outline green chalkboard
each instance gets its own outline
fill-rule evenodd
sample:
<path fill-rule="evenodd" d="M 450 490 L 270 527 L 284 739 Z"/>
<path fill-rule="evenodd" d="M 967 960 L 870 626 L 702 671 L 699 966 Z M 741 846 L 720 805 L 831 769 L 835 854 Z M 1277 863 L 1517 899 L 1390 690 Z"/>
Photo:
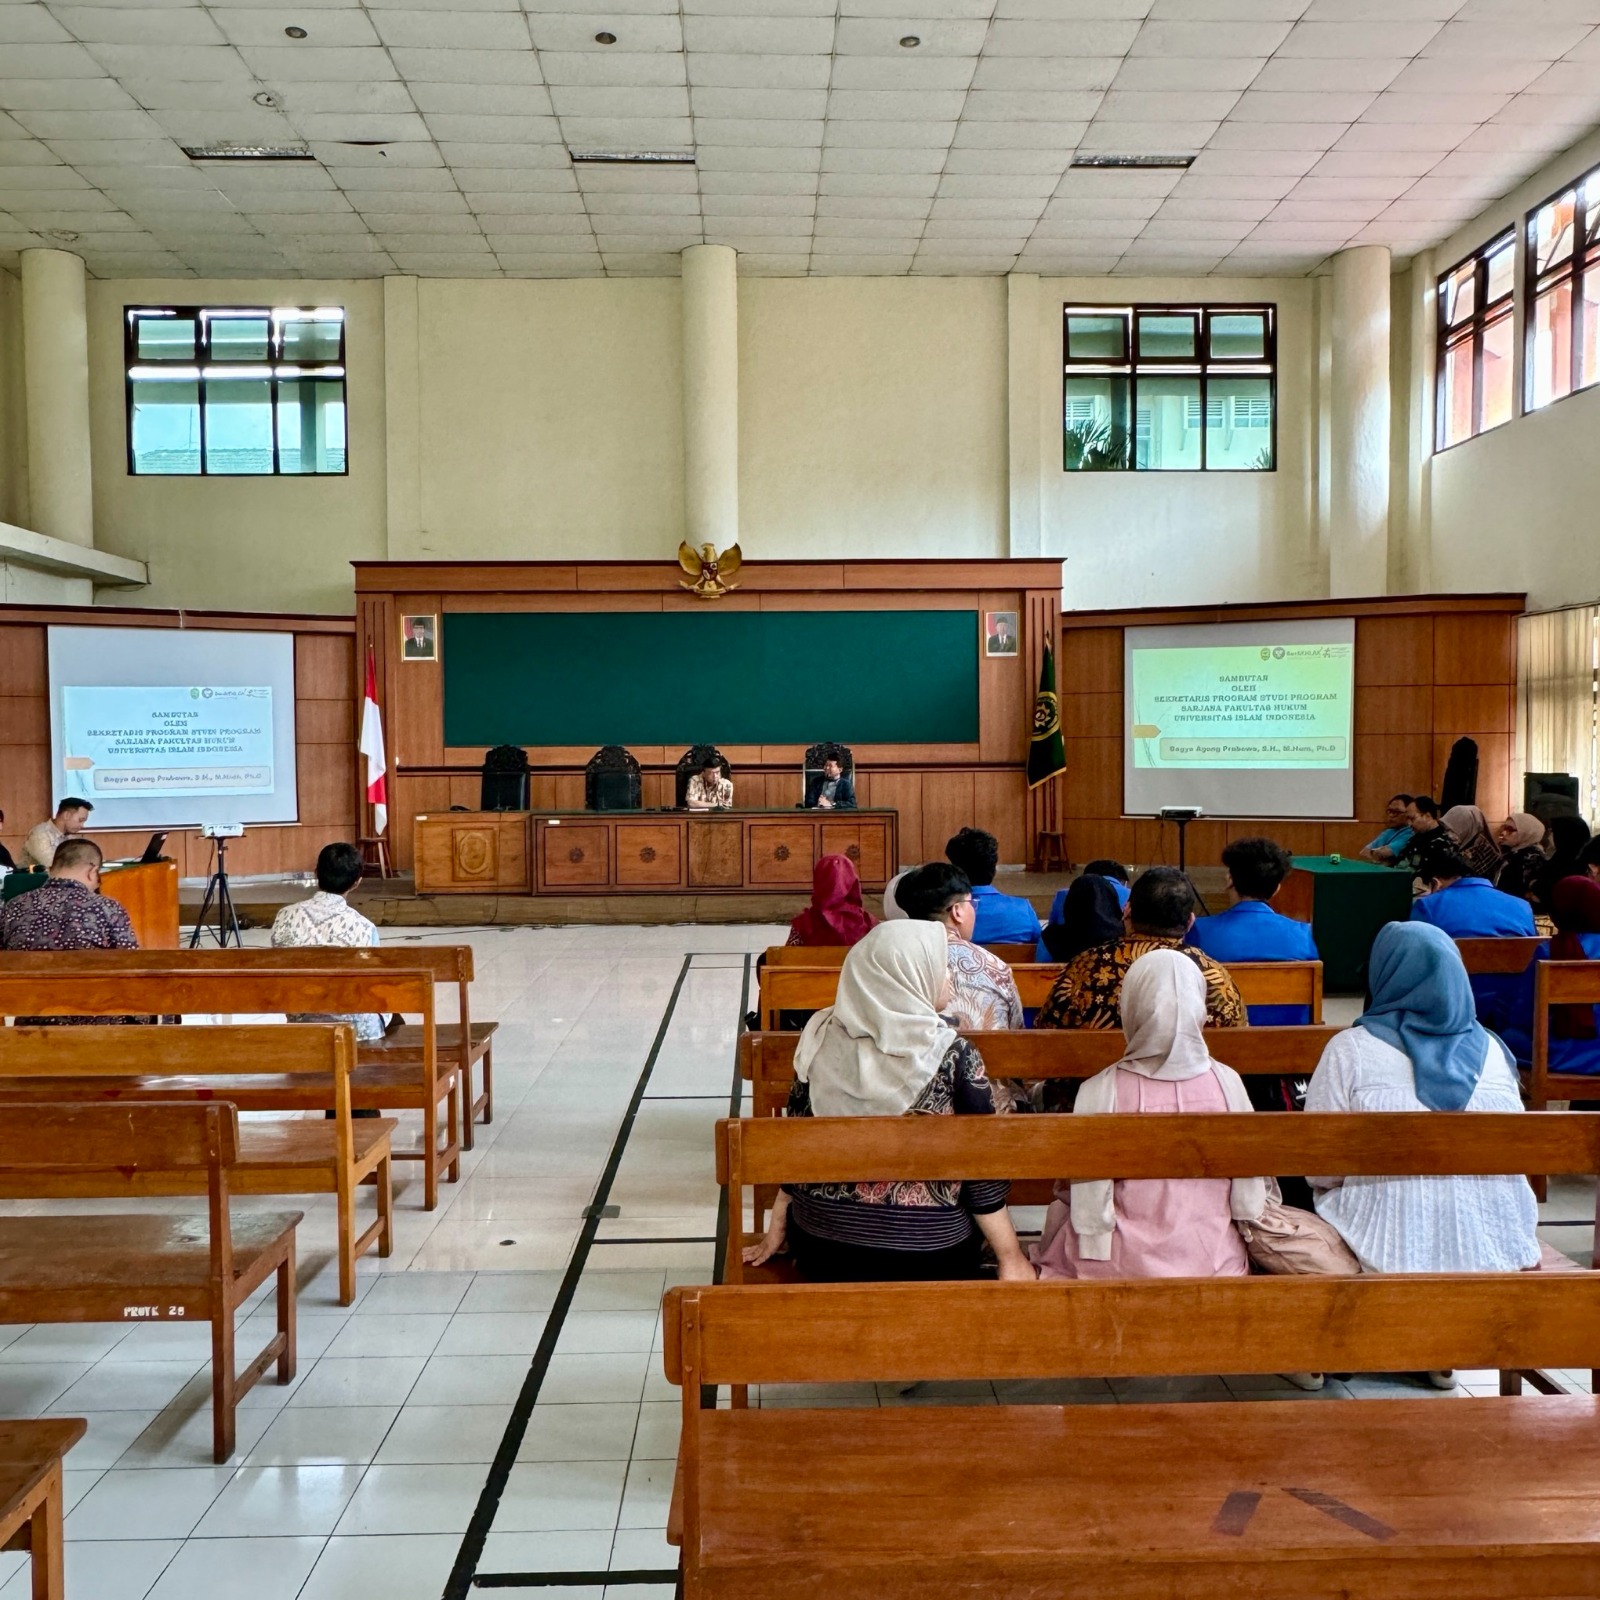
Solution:
<path fill-rule="evenodd" d="M 445 613 L 442 646 L 445 745 L 598 746 L 602 744 L 802 744 L 824 739 L 866 743 L 973 743 L 979 736 L 978 691 L 979 617 L 972 611 L 741 612 L 708 610 L 660 613 Z"/>

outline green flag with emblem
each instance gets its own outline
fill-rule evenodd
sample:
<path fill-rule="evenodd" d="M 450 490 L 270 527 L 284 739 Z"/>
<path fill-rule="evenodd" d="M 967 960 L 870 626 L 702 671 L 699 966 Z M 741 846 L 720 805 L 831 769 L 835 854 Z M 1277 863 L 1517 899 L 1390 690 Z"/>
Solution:
<path fill-rule="evenodd" d="M 1029 787 L 1037 787 L 1065 770 L 1066 764 L 1060 719 L 1053 653 L 1048 643 L 1045 648 L 1038 689 L 1034 702 L 1031 738 L 1027 767 Z"/>

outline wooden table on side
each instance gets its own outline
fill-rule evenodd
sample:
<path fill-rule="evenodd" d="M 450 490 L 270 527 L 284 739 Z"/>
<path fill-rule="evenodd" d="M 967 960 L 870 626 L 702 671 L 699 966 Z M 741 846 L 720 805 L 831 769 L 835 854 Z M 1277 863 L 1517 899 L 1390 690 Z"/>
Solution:
<path fill-rule="evenodd" d="M 178 870 L 175 862 L 164 860 L 146 864 L 136 862 L 123 866 L 107 865 L 102 874 L 101 892 L 122 905 L 128 914 L 141 949 L 177 949 L 179 942 Z M 3 900 L 8 900 L 41 886 L 47 877 L 43 871 L 12 873 L 4 879 Z"/>
<path fill-rule="evenodd" d="M 792 810 L 668 811 L 541 813 L 447 812 L 415 818 L 415 873 L 417 893 L 604 894 L 799 892 L 809 889 L 816 860 L 824 854 L 844 854 L 855 863 L 865 889 L 878 891 L 898 868 L 898 816 L 894 810 Z"/>

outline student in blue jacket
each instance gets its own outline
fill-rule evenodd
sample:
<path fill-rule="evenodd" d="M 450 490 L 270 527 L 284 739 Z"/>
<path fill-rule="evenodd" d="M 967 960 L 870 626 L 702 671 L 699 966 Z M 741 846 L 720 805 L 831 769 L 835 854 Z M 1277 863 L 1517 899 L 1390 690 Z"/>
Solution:
<path fill-rule="evenodd" d="M 1051 945 L 1061 946 L 1067 899 L 1074 886 L 1070 885 L 1056 892 L 1046 924 L 1036 945 L 1035 962 L 1044 963 L 1071 958 L 1056 954 Z M 1127 866 L 1108 858 L 1097 858 L 1085 864 L 1079 878 L 1103 878 L 1115 897 L 1118 916 L 1125 910 L 1130 896 L 1130 880 Z M 1091 939 L 1073 949 L 1074 954 L 1097 940 Z"/>
<path fill-rule="evenodd" d="M 1475 875 L 1450 836 L 1435 836 L 1422 847 L 1417 873 L 1429 890 L 1412 904 L 1411 920 L 1430 923 L 1453 938 L 1480 937 L 1534 937 L 1537 931 L 1528 901 L 1496 889 L 1487 878 Z M 1517 975 L 1473 974 L 1470 979 L 1479 1021 L 1496 1030 L 1505 1027 L 1521 981 Z"/>
<path fill-rule="evenodd" d="M 966 875 L 971 885 L 976 917 L 970 941 L 984 946 L 1004 943 L 1037 944 L 1041 931 L 1037 915 L 1028 899 L 1001 893 L 992 886 L 998 864 L 998 844 L 993 835 L 978 829 L 964 828 L 946 843 L 947 861 Z"/>
<path fill-rule="evenodd" d="M 1219 962 L 1295 961 L 1320 959 L 1310 925 L 1276 913 L 1270 905 L 1293 864 L 1292 854 L 1275 841 L 1263 836 L 1234 840 L 1221 853 L 1235 902 L 1227 911 L 1195 920 L 1188 941 Z M 1311 1020 L 1310 1007 L 1290 1005 L 1257 1005 L 1248 1007 L 1249 1021 L 1254 1026 L 1308 1024 Z"/>
<path fill-rule="evenodd" d="M 1532 1056 L 1532 1027 L 1536 969 L 1539 960 L 1600 960 L 1600 883 L 1589 877 L 1570 876 L 1560 880 L 1551 892 L 1551 907 L 1558 934 L 1547 946 L 1542 946 L 1522 976 L 1511 981 L 1518 986 L 1501 1036 L 1520 1064 L 1529 1066 Z M 1549 1070 L 1558 1073 L 1600 1075 L 1600 1006 L 1578 1004 L 1553 1008 L 1550 1020 Z"/>

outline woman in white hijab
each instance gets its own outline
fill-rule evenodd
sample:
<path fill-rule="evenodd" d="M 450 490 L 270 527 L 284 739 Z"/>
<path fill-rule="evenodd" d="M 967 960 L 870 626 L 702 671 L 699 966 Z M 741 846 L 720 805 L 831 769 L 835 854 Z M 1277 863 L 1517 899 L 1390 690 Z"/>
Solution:
<path fill-rule="evenodd" d="M 1258 1221 L 1267 1202 L 1264 1179 L 1122 1180 L 1059 1184 L 1033 1259 L 1044 1279 L 1247 1275 L 1250 1266 L 1235 1220 Z M 1241 1079 L 1231 1068 L 1210 1058 L 1202 1030 L 1206 1016 L 1206 982 L 1197 964 L 1176 950 L 1156 950 L 1133 962 L 1124 979 L 1119 1002 L 1128 1044 L 1124 1058 L 1085 1083 L 1076 1098 L 1074 1114 L 1149 1112 L 1249 1112 L 1252 1108 Z"/>
<path fill-rule="evenodd" d="M 815 1013 L 798 1042 L 788 1115 L 846 1117 L 994 1113 L 996 1106 L 980 1055 L 939 1012 L 948 1002 L 948 963 L 945 930 L 932 922 L 902 920 L 880 924 L 850 949 L 842 967 L 835 1005 Z M 978 1275 L 981 1239 L 993 1247 L 1001 1279 L 1033 1281 L 1035 1274 L 1022 1250 L 1007 1212 L 1008 1183 L 988 1180 L 975 1182 L 913 1181 L 790 1185 L 777 1197 L 764 1241 L 744 1251 L 747 1263 L 757 1266 L 788 1247 L 804 1277 L 813 1281 L 878 1281 L 964 1278 Z"/>

